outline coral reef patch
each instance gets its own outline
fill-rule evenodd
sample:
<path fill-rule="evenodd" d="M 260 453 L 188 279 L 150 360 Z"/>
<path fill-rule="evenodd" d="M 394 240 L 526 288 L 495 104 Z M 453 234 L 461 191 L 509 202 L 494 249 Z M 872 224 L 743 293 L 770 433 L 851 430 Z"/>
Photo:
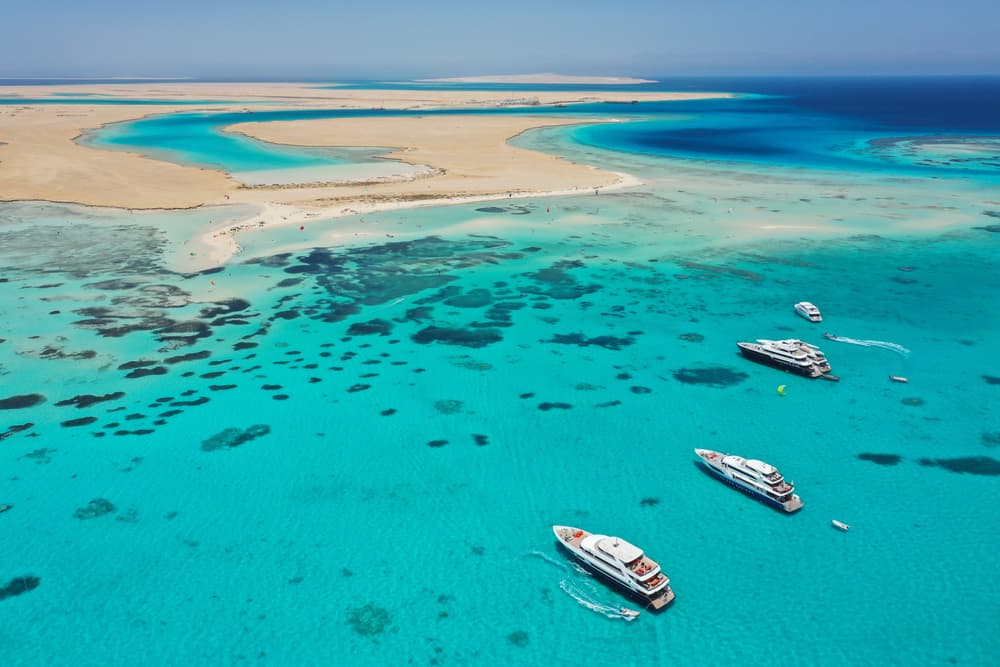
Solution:
<path fill-rule="evenodd" d="M 202 451 L 215 451 L 221 449 L 238 447 L 255 439 L 261 437 L 270 433 L 270 426 L 263 424 L 259 424 L 248 427 L 245 431 L 238 428 L 228 428 L 218 433 L 203 441 L 201 447 Z"/>

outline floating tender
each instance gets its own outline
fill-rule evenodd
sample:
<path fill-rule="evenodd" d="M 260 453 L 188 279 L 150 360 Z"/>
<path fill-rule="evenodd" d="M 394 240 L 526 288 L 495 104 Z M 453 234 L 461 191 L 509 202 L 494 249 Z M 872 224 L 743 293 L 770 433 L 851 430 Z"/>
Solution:
<path fill-rule="evenodd" d="M 700 458 L 706 469 L 725 483 L 765 503 L 789 513 L 794 512 L 802 508 L 804 504 L 794 492 L 794 484 L 787 482 L 776 468 L 760 460 L 748 459 L 734 455 L 728 455 L 705 449 L 694 449 L 696 455 Z"/>
<path fill-rule="evenodd" d="M 795 303 L 794 306 L 795 312 L 804 318 L 814 323 L 822 321 L 822 317 L 818 308 L 810 302 L 806 301 Z"/>
<path fill-rule="evenodd" d="M 831 367 L 825 356 L 819 347 L 796 339 L 775 340 L 759 339 L 755 343 L 747 342 L 737 342 L 738 347 L 743 355 L 757 362 L 812 378 L 822 377 L 836 382 L 839 378 L 830 374 Z"/>
<path fill-rule="evenodd" d="M 899 383 L 906 383 L 908 382 L 908 378 L 901 376 L 894 375 L 890 375 L 889 378 L 891 381 Z"/>
<path fill-rule="evenodd" d="M 646 606 L 658 611 L 674 600 L 675 596 L 670 586 L 669 578 L 663 573 L 658 563 L 645 555 L 641 549 L 630 543 L 617 537 L 590 533 L 584 530 L 569 526 L 554 525 L 552 529 L 561 546 L 579 561 L 583 567 L 622 589 Z M 632 610 L 622 608 L 621 613 L 626 616 L 632 616 Z"/>
<path fill-rule="evenodd" d="M 832 525 L 836 528 L 846 533 L 851 527 L 847 524 L 838 520 L 832 520 Z"/>

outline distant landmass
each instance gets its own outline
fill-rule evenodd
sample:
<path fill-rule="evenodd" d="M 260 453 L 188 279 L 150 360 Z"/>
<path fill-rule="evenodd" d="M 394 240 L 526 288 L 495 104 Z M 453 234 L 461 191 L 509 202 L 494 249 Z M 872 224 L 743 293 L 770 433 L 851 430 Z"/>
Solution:
<path fill-rule="evenodd" d="M 541 73 L 537 74 L 479 76 L 424 79 L 416 80 L 420 82 L 437 83 L 493 83 L 556 84 L 620 85 L 627 85 L 647 83 L 657 83 L 653 80 L 625 77 L 583 76 L 561 75 L 549 73 Z"/>

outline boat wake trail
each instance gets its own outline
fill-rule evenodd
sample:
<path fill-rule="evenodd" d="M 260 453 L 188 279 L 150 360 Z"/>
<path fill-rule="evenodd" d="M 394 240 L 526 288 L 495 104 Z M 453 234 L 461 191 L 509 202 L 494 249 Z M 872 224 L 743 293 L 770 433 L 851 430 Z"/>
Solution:
<path fill-rule="evenodd" d="M 527 556 L 531 556 L 539 558 L 552 565 L 564 571 L 568 568 L 566 563 L 555 559 L 543 552 L 535 550 L 536 551 L 531 551 L 525 554 Z"/>
<path fill-rule="evenodd" d="M 589 586 L 585 588 L 574 584 L 566 580 L 560 580 L 560 588 L 582 606 L 609 619 L 622 619 L 630 622 L 636 618 L 635 615 L 623 613 L 622 608 L 604 604 L 599 601 L 595 590 Z"/>
<path fill-rule="evenodd" d="M 904 357 L 908 357 L 911 351 L 897 343 L 875 340 L 862 340 L 839 336 L 835 336 L 831 334 L 824 334 L 825 338 L 833 341 L 867 347 L 875 347 L 896 352 Z"/>

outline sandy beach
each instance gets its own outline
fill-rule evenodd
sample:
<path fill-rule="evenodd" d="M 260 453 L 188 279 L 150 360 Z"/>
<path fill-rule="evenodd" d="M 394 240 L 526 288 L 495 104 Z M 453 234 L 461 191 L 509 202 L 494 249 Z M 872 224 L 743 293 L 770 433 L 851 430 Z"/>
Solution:
<path fill-rule="evenodd" d="M 246 187 L 219 170 L 177 164 L 120 151 L 100 150 L 82 145 L 75 140 L 86 132 L 108 124 L 159 114 L 186 111 L 230 111 L 246 109 L 245 102 L 256 102 L 254 109 L 309 108 L 381 108 L 416 109 L 577 103 L 581 102 L 686 99 L 707 95 L 686 93 L 529 93 L 462 91 L 354 90 L 309 87 L 300 84 L 178 83 L 153 82 L 141 84 L 115 84 L 3 87 L 0 95 L 30 99 L 83 94 L 105 98 L 163 99 L 163 105 L 72 104 L 0 105 L 0 200 L 43 200 L 125 208 L 186 208 L 215 203 L 238 202 L 292 204 L 337 210 L 459 197 L 485 197 L 603 187 L 618 181 L 618 176 L 508 146 L 505 140 L 531 128 L 573 122 L 550 118 L 501 118 L 469 117 L 386 119 L 374 118 L 239 125 L 237 130 L 264 140 L 308 146 L 368 146 L 392 149 L 391 158 L 432 169 L 434 176 L 415 179 L 410 174 L 388 183 L 356 185 L 321 184 Z M 206 107 L 176 101 L 231 101 Z"/>

